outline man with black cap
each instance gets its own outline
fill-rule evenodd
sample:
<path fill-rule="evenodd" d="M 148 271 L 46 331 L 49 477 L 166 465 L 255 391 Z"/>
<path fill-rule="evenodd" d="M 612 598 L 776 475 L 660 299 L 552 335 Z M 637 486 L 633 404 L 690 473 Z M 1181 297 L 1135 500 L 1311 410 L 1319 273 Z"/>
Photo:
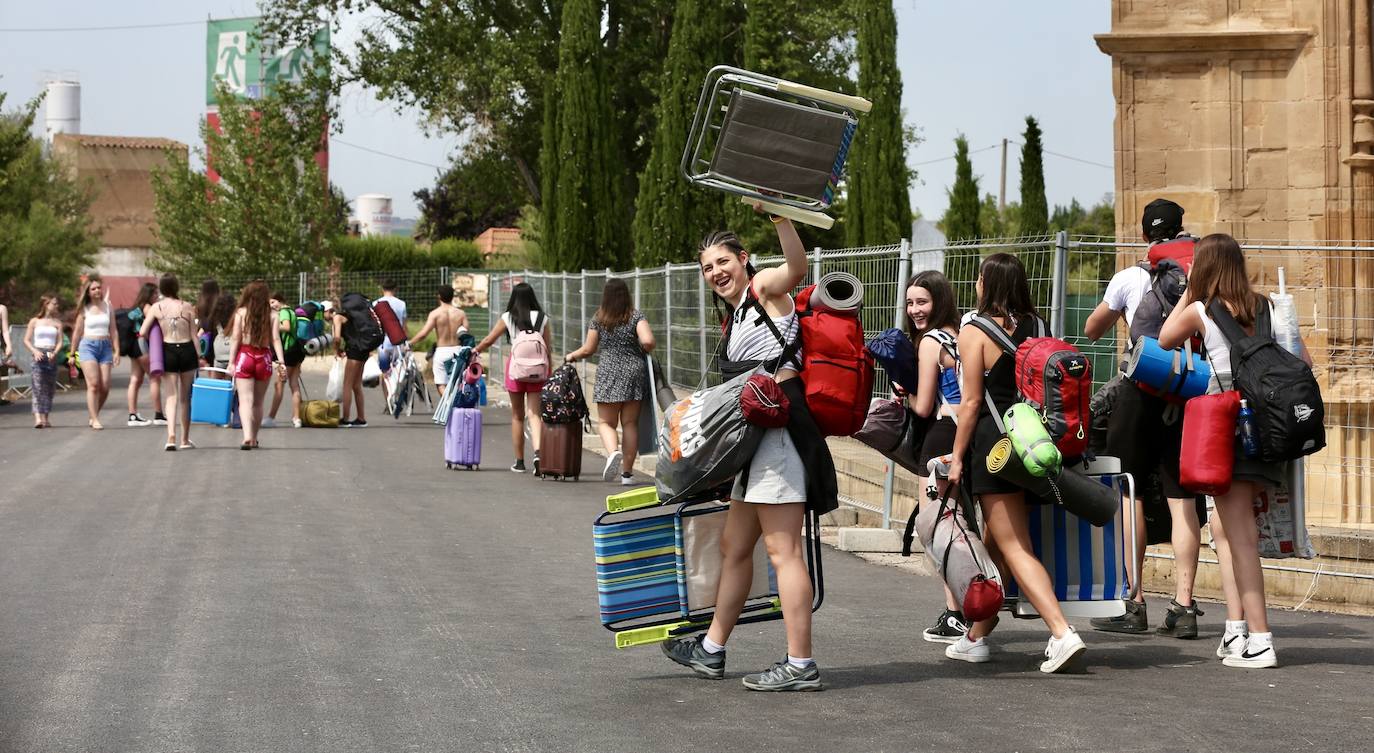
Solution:
<path fill-rule="evenodd" d="M 1157 633 L 1180 638 L 1196 638 L 1198 609 L 1192 595 L 1200 544 L 1200 523 L 1197 499 L 1179 484 L 1179 462 L 1182 431 L 1181 405 L 1144 390 L 1130 379 L 1115 380 L 1103 455 L 1120 458 L 1123 471 L 1131 473 L 1140 485 L 1157 471 L 1164 497 L 1168 498 L 1175 566 L 1175 596 Z M 1142 337 L 1157 337 L 1163 322 L 1186 288 L 1186 272 L 1191 268 L 1195 238 L 1183 231 L 1183 207 L 1166 199 L 1157 199 L 1146 205 L 1142 218 L 1143 239 L 1150 244 L 1146 261 L 1115 273 L 1102 300 L 1085 323 L 1085 335 L 1093 342 L 1109 332 L 1124 314 L 1133 346 Z M 1149 631 L 1143 592 L 1140 583 L 1132 583 L 1132 596 L 1126 600 L 1126 613 L 1120 617 L 1092 619 L 1093 627 L 1103 631 L 1142 634 Z M 1137 518 L 1136 555 L 1137 572 L 1143 572 L 1145 541 L 1145 504 L 1158 504 L 1158 500 L 1136 499 L 1134 507 Z"/>

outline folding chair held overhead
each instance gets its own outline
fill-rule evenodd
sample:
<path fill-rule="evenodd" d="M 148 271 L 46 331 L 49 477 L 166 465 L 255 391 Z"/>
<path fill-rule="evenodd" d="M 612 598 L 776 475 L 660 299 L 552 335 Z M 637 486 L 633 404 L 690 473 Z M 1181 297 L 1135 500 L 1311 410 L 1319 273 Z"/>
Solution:
<path fill-rule="evenodd" d="M 834 220 L 824 212 L 832 203 L 858 123 L 857 114 L 871 110 L 870 101 L 728 66 L 716 66 L 707 75 L 681 162 L 682 173 L 690 183 L 739 195 L 745 203 L 760 202 L 767 212 L 818 227 L 831 228 Z"/>

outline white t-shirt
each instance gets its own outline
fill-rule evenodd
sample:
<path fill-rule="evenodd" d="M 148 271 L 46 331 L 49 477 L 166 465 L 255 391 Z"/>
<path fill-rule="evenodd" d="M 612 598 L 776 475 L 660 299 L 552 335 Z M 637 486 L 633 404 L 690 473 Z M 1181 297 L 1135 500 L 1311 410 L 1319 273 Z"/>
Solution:
<path fill-rule="evenodd" d="M 1141 267 L 1133 265 L 1116 273 L 1109 282 L 1103 301 L 1113 311 L 1124 313 L 1128 328 L 1131 324 L 1135 313 L 1143 297 L 1149 292 L 1151 284 L 1150 273 Z"/>

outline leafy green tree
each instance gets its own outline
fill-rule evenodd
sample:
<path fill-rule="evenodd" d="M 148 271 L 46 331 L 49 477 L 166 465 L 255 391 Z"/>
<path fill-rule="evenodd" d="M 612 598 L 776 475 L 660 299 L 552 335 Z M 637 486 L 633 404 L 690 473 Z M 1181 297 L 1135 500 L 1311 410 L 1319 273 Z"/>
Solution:
<path fill-rule="evenodd" d="M 185 154 L 171 153 L 167 168 L 153 172 L 159 235 L 152 260 L 153 266 L 189 277 L 212 276 L 241 277 L 285 274 L 315 268 L 328 259 L 331 240 L 340 234 L 338 200 L 315 159 L 331 114 L 326 90 L 317 76 L 303 86 L 280 85 L 265 97 L 250 101 L 237 99 L 222 86 L 218 92 L 220 130 L 201 125 L 205 147 L 197 151 L 220 179 L 213 182 L 205 172 L 191 168 Z"/>
<path fill-rule="evenodd" d="M 717 196 L 687 183 L 680 172 L 680 163 L 703 80 L 708 70 L 723 58 L 720 30 L 725 22 L 724 8 L 718 0 L 678 0 L 666 65 L 662 73 L 652 152 L 640 181 L 633 228 L 636 264 L 649 266 L 694 259 L 697 241 L 718 222 L 720 204 Z"/>
<path fill-rule="evenodd" d="M 413 192 L 422 213 L 416 231 L 417 238 L 435 241 L 448 238 L 472 239 L 490 227 L 510 227 L 518 216 L 527 192 L 506 154 L 496 150 L 481 147 L 469 149 L 454 159 L 448 169 L 438 176 L 435 186 Z"/>
<path fill-rule="evenodd" d="M 624 229 L 629 218 L 622 201 L 618 132 L 614 125 L 599 32 L 601 25 L 601 3 L 597 0 L 568 0 L 563 9 L 557 88 L 559 99 L 557 116 L 558 148 L 550 167 L 556 171 L 553 196 L 545 198 L 544 212 L 555 214 L 556 233 L 544 239 L 554 269 L 565 270 L 606 267 L 621 269 L 629 267 L 629 244 Z"/>
<path fill-rule="evenodd" d="M 903 83 L 896 63 L 897 33 L 895 14 L 891 3 L 875 3 L 859 16 L 857 40 L 859 67 L 858 91 L 873 100 L 873 110 L 864 117 L 850 153 L 845 240 L 852 247 L 884 244 L 909 235 L 911 226 L 909 188 L 911 176 L 906 161 L 906 137 L 900 104 Z"/>
<path fill-rule="evenodd" d="M 64 166 L 43 152 L 41 143 L 30 134 L 41 98 L 35 98 L 14 112 L 4 112 L 5 93 L 0 91 L 0 299 L 17 309 L 11 320 L 21 324 L 38 297 L 49 292 L 70 293 L 80 272 L 93 262 L 98 246 L 88 213 L 92 198 L 88 187 L 77 183 Z"/>

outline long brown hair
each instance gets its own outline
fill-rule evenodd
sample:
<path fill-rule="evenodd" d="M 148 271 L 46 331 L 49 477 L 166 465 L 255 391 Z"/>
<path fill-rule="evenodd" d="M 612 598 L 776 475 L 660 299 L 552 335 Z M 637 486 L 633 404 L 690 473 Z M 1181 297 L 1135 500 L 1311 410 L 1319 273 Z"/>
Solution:
<path fill-rule="evenodd" d="M 221 294 L 221 289 L 216 279 L 210 278 L 202 282 L 195 306 L 196 317 L 201 321 L 207 321 L 212 318 L 216 302 Z"/>
<path fill-rule="evenodd" d="M 78 311 L 84 311 L 85 308 L 93 303 L 90 297 L 90 287 L 96 283 L 101 283 L 103 289 L 103 280 L 98 273 L 93 272 L 88 275 L 82 288 L 78 303 Z"/>
<path fill-rule="evenodd" d="M 49 304 L 52 303 L 59 303 L 59 316 L 60 314 L 60 299 L 56 294 L 50 293 L 40 297 L 37 313 L 34 317 L 36 319 L 44 318 Z"/>
<path fill-rule="evenodd" d="M 960 317 L 952 286 L 944 274 L 936 270 L 927 270 L 914 275 L 907 283 L 903 293 L 912 287 L 922 287 L 931 295 L 932 309 L 925 330 L 917 331 L 916 326 L 909 316 L 906 317 L 906 332 L 914 342 L 928 331 L 949 328 L 959 329 Z"/>
<path fill-rule="evenodd" d="M 1030 294 L 1025 267 L 1019 258 L 1009 253 L 1001 252 L 990 255 L 982 263 L 979 273 L 982 278 L 983 293 L 978 305 L 979 314 L 1001 317 L 1011 322 L 1026 316 L 1040 317 Z"/>
<path fill-rule="evenodd" d="M 247 284 L 242 290 L 239 296 L 240 307 L 245 309 L 243 341 L 247 344 L 261 347 L 271 344 L 270 337 L 272 330 L 272 315 L 269 302 L 270 290 L 263 280 L 257 279 Z"/>
<path fill-rule="evenodd" d="M 629 289 L 626 283 L 618 278 L 612 278 L 605 283 L 601 302 L 594 316 L 594 321 L 605 328 L 614 328 L 625 324 L 630 320 L 633 308 Z"/>
<path fill-rule="evenodd" d="M 1221 300 L 1227 305 L 1237 322 L 1243 327 L 1248 328 L 1254 325 L 1256 304 L 1262 299 L 1254 291 L 1249 281 L 1244 253 L 1236 240 L 1228 234 L 1218 233 L 1203 237 L 1195 246 L 1193 264 L 1188 276 L 1190 299 L 1206 304 L 1215 299 Z"/>

